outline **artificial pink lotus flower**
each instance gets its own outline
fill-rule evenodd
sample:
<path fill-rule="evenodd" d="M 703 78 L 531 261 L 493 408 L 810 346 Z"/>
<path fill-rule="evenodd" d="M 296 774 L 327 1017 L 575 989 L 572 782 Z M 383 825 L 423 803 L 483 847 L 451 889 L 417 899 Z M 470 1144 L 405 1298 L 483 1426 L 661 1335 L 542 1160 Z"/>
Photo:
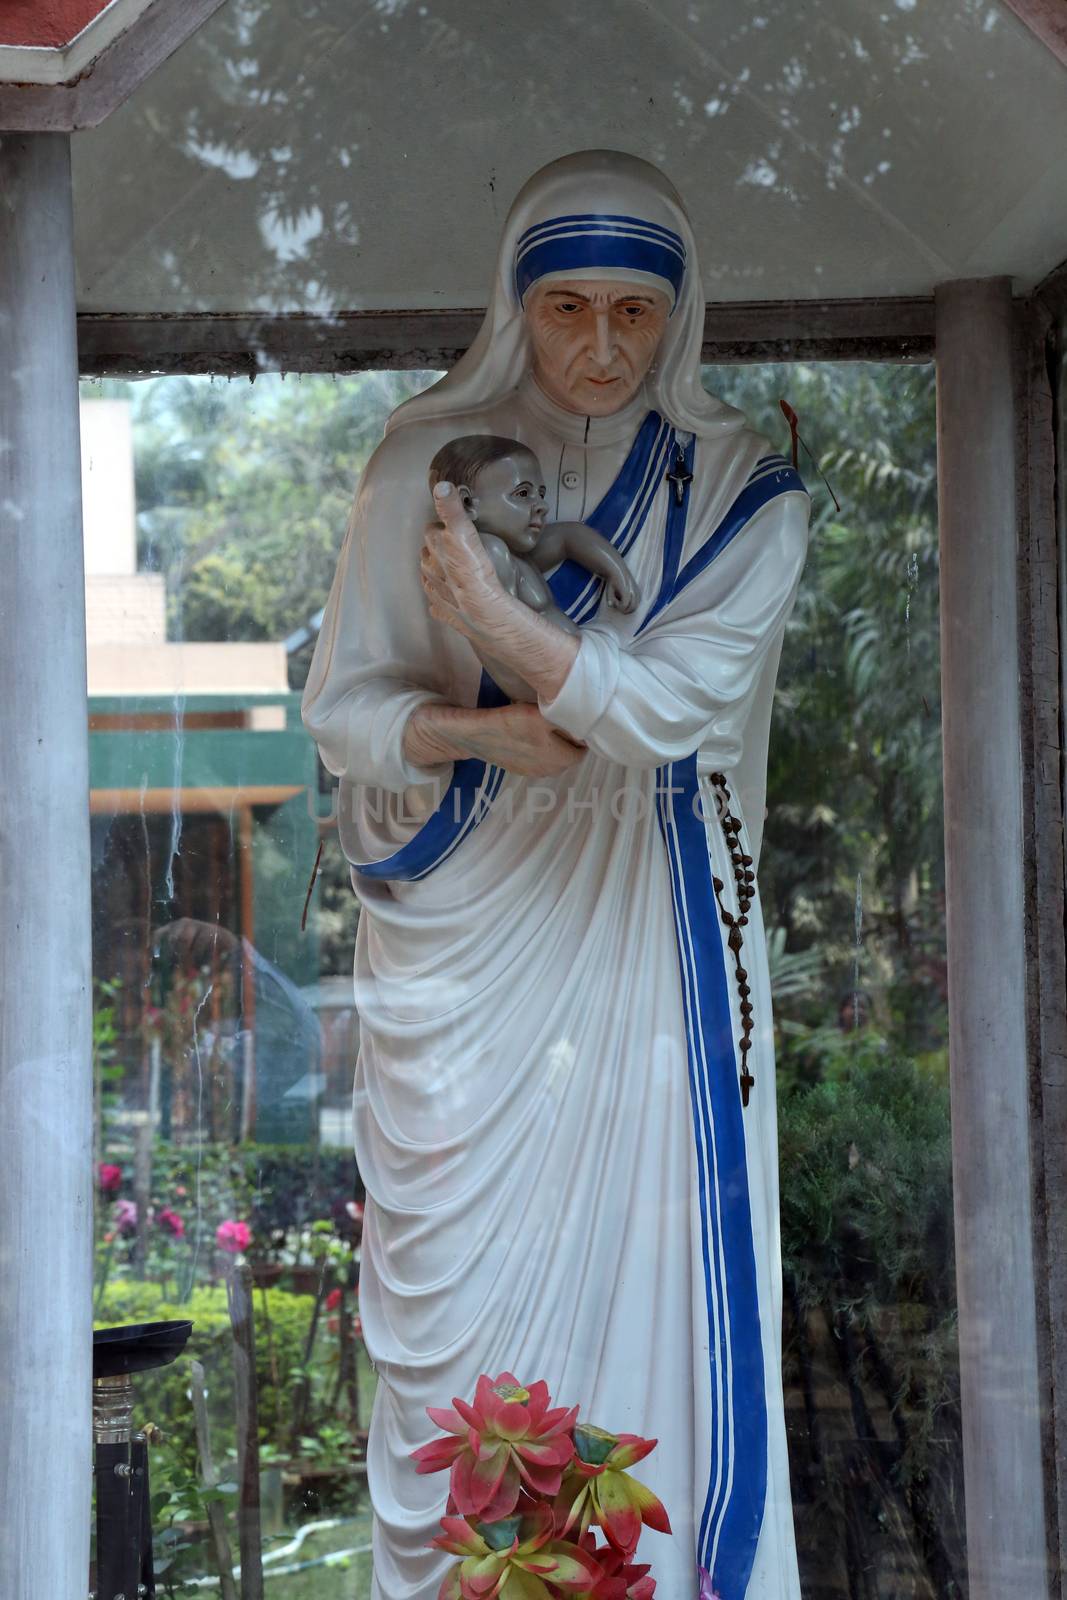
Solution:
<path fill-rule="evenodd" d="M 563 1472 L 575 1452 L 569 1433 L 577 1417 L 577 1409 L 552 1408 L 548 1388 L 542 1380 L 526 1388 L 508 1372 L 493 1379 L 484 1374 L 479 1378 L 473 1405 L 456 1398 L 451 1409 L 426 1408 L 430 1418 L 450 1436 L 434 1440 L 413 1452 L 420 1475 L 450 1468 L 450 1491 L 455 1506 L 461 1514 L 493 1522 L 514 1513 L 523 1483 L 534 1493 L 552 1497 L 560 1492 Z"/>
<path fill-rule="evenodd" d="M 120 1166 L 108 1163 L 100 1163 L 98 1167 L 98 1183 L 101 1190 L 104 1194 L 114 1194 L 120 1189 L 122 1182 L 122 1170 Z"/>
<path fill-rule="evenodd" d="M 162 1207 L 155 1220 L 158 1225 L 170 1232 L 173 1237 L 180 1238 L 184 1236 L 185 1230 L 185 1225 L 181 1216 L 169 1207 Z"/>
<path fill-rule="evenodd" d="M 602 1575 L 599 1566 L 589 1551 L 556 1537 L 552 1510 L 544 1504 L 531 1507 L 530 1514 L 474 1523 L 468 1519 L 448 1516 L 441 1520 L 443 1532 L 432 1544 L 462 1558 L 445 1576 L 437 1600 L 494 1600 L 501 1595 L 510 1600 L 552 1600 L 552 1596 L 589 1594 Z"/>
<path fill-rule="evenodd" d="M 671 1530 L 666 1510 L 654 1493 L 624 1470 L 649 1454 L 658 1442 L 624 1434 L 617 1437 L 590 1425 L 578 1425 L 574 1432 L 575 1456 L 555 1501 L 559 1530 L 564 1535 L 577 1527 L 583 1536 L 592 1523 L 597 1523 L 614 1549 L 627 1556 L 634 1551 L 644 1525 L 669 1534 Z"/>
<path fill-rule="evenodd" d="M 601 1569 L 601 1577 L 596 1586 L 580 1596 L 577 1600 L 654 1600 L 656 1585 L 648 1564 L 634 1564 L 623 1554 L 610 1546 L 597 1547 L 594 1535 L 590 1531 L 581 1538 L 581 1548 L 591 1555 Z"/>
<path fill-rule="evenodd" d="M 713 1580 L 707 1569 L 701 1566 L 699 1570 L 699 1585 L 698 1600 L 722 1600 L 713 1586 Z"/>
<path fill-rule="evenodd" d="M 247 1249 L 251 1241 L 251 1231 L 245 1222 L 232 1220 L 228 1220 L 221 1223 L 216 1230 L 216 1243 L 222 1251 L 236 1256 Z"/>

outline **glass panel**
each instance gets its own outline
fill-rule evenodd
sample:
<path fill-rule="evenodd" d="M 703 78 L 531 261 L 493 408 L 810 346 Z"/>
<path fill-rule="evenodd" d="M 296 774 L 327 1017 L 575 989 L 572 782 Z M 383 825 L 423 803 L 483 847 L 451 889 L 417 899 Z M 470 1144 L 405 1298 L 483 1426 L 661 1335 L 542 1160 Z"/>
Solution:
<path fill-rule="evenodd" d="M 1067 115 L 1060 64 L 1004 6 L 973 0 L 930 5 L 823 0 L 816 6 L 739 6 L 735 0 L 662 0 L 654 6 L 619 3 L 601 17 L 561 0 L 515 10 L 474 0 L 305 0 L 298 8 L 230 0 L 102 126 L 74 136 L 80 306 L 101 311 L 347 310 L 483 306 L 504 208 L 532 170 L 566 150 L 624 146 L 659 163 L 688 200 L 701 247 L 708 300 L 771 300 L 929 293 L 934 281 L 1003 272 L 1029 287 L 1064 257 Z"/>
<path fill-rule="evenodd" d="M 350 1101 L 359 1030 L 350 969 L 358 908 L 338 844 L 330 780 L 300 724 L 299 702 L 356 480 L 392 409 L 432 375 L 371 373 L 339 379 L 263 377 L 253 386 L 182 377 L 84 387 L 91 747 L 98 1172 L 96 1314 L 99 1324 L 191 1317 L 189 1352 L 137 1385 L 138 1418 L 150 1423 L 153 1506 L 161 1583 L 174 1596 L 215 1589 L 231 1566 L 261 1548 L 268 1592 L 304 1600 L 362 1600 L 371 1593 L 366 1441 L 376 1379 L 363 1340 L 358 1297 L 364 1190 L 351 1152 Z M 761 888 L 774 993 L 781 1153 L 786 1427 L 804 1594 L 954 1597 L 965 1589 L 947 1086 L 932 370 L 854 365 L 715 368 L 706 382 L 788 452 L 781 398 L 800 412 L 801 467 L 814 493 L 813 543 L 786 641 L 774 718 Z M 259 1485 L 236 1459 L 241 1436 L 258 1444 Z M 256 1383 L 243 1385 L 250 1308 Z M 321 867 L 301 930 L 309 877 L 321 844 Z"/>

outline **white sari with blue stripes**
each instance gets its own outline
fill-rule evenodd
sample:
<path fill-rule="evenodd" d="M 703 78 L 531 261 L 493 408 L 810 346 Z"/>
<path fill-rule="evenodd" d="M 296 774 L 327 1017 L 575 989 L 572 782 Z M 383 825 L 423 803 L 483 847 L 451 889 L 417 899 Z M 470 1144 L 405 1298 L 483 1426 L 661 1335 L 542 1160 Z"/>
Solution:
<path fill-rule="evenodd" d="M 408 768 L 401 747 L 403 721 L 420 699 L 492 705 L 497 699 L 465 643 L 427 620 L 416 585 L 422 514 L 411 489 L 444 436 L 429 423 L 395 430 L 367 471 L 310 678 L 304 714 L 341 786 L 342 834 L 363 905 L 355 962 L 362 1035 L 354 1101 L 357 1152 L 368 1195 L 360 1311 L 381 1379 L 369 1452 L 378 1600 L 434 1600 L 446 1558 L 425 1548 L 446 1495 L 443 1477 L 416 1478 L 407 1456 L 430 1433 L 423 1407 L 470 1393 L 482 1370 L 538 1378 L 597 1425 L 660 1439 L 640 1472 L 664 1499 L 676 1532 L 642 1541 L 665 1600 L 695 1600 L 703 1567 L 723 1600 L 798 1596 L 781 1394 L 777 1168 L 770 1002 L 758 898 L 750 909 L 743 953 L 756 1023 L 749 1060 L 756 1082 L 747 1108 L 738 1088 L 739 997 L 713 882 L 736 914 L 733 871 L 707 775 L 725 773 L 747 853 L 757 854 L 771 689 L 804 555 L 808 502 L 794 469 L 751 432 L 694 441 L 645 408 L 586 425 L 527 388 L 449 429 L 519 436 L 540 454 L 556 516 L 583 515 L 624 551 L 643 593 L 632 617 L 605 608 L 598 582 L 566 565 L 550 579 L 558 600 L 583 627 L 580 655 L 547 717 L 589 747 L 585 759 L 558 780 L 523 780 L 471 761 L 434 777 Z"/>

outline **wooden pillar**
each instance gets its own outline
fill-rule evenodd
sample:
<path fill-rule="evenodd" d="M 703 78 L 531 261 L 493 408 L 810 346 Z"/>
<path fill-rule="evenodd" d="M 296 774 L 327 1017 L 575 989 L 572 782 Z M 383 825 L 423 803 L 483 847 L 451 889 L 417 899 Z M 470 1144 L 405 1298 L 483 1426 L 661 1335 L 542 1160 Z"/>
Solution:
<path fill-rule="evenodd" d="M 58 134 L 0 134 L 0 1269 L 0 1594 L 8 1600 L 79 1597 L 87 1592 L 91 1479 L 90 1382 L 91 1377 L 92 1183 L 90 896 L 87 711 L 77 372 L 69 137 Z"/>
<path fill-rule="evenodd" d="M 1042 1451 L 1044 1397 L 1038 1357 L 1027 1042 L 1021 717 L 1020 713 L 1013 320 L 1010 279 L 946 283 L 936 293 L 941 613 L 951 1089 L 964 1458 L 970 1600 L 994 1600 L 1009 1592 L 1021 1600 L 1043 1600 L 1050 1593 Z"/>
<path fill-rule="evenodd" d="M 1027 938 L 1031 1132 L 1034 1155 L 1035 1261 L 1038 1295 L 1038 1351 L 1053 1403 L 1045 1419 L 1046 1507 L 1054 1565 L 1067 1572 L 1067 1237 L 1062 1222 L 1067 1190 L 1067 974 L 1063 763 L 1062 616 L 1064 541 L 1062 516 L 1057 514 L 1057 486 L 1062 491 L 1063 442 L 1055 436 L 1063 424 L 1062 335 L 1059 308 L 1067 302 L 1067 272 L 1063 272 L 1030 301 L 1017 307 L 1017 401 L 1020 556 L 1020 604 L 1024 828 L 1027 875 Z"/>

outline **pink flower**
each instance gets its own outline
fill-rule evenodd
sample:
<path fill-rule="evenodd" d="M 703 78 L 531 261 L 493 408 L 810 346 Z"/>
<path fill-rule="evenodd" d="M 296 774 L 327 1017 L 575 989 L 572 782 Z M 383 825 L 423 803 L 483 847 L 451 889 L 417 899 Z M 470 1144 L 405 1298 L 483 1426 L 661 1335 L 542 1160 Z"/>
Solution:
<path fill-rule="evenodd" d="M 700 1582 L 698 1600 L 721 1600 L 714 1588 L 711 1575 L 706 1568 L 700 1566 L 699 1573 Z"/>
<path fill-rule="evenodd" d="M 589 1531 L 581 1539 L 580 1546 L 600 1567 L 601 1577 L 597 1585 L 579 1596 L 577 1600 L 654 1600 L 656 1585 L 648 1564 L 634 1564 L 625 1556 L 610 1546 L 597 1547 L 594 1535 Z"/>
<path fill-rule="evenodd" d="M 221 1250 L 232 1255 L 237 1255 L 247 1249 L 251 1241 L 251 1231 L 244 1221 L 227 1220 L 220 1224 L 216 1230 L 216 1243 Z"/>
<path fill-rule="evenodd" d="M 116 1230 L 121 1237 L 128 1237 L 136 1232 L 138 1220 L 138 1208 L 134 1201 L 127 1199 L 121 1199 L 116 1202 L 114 1210 L 114 1219 Z"/>
<path fill-rule="evenodd" d="M 184 1237 L 185 1227 L 183 1219 L 172 1209 L 164 1206 L 160 1211 L 156 1219 L 157 1224 L 168 1231 L 176 1238 Z"/>
<path fill-rule="evenodd" d="M 118 1165 L 106 1163 L 100 1163 L 98 1169 L 98 1183 L 101 1190 L 104 1194 L 115 1194 L 121 1186 L 122 1180 L 122 1169 Z"/>
<path fill-rule="evenodd" d="M 519 1600 L 550 1600 L 550 1596 L 592 1594 L 602 1572 L 589 1551 L 556 1537 L 550 1508 L 536 1504 L 529 1515 L 473 1524 L 469 1520 L 448 1515 L 440 1521 L 443 1532 L 432 1543 L 437 1547 L 462 1558 L 446 1575 L 439 1591 L 439 1600 L 488 1600 L 514 1595 Z"/>
<path fill-rule="evenodd" d="M 327 1294 L 325 1301 L 325 1309 L 329 1312 L 335 1311 L 339 1307 L 342 1297 L 342 1292 L 340 1288 L 335 1288 Z"/>
<path fill-rule="evenodd" d="M 453 1410 L 427 1408 L 428 1416 L 450 1436 L 432 1441 L 413 1452 L 420 1475 L 450 1468 L 450 1492 L 461 1515 L 478 1517 L 489 1523 L 514 1513 L 523 1483 L 535 1494 L 554 1496 L 559 1492 L 563 1473 L 575 1451 L 570 1435 L 578 1409 L 551 1408 L 548 1387 L 542 1380 L 525 1389 L 509 1372 L 495 1378 L 480 1376 L 473 1405 L 455 1398 Z"/>
<path fill-rule="evenodd" d="M 576 1526 L 584 1536 L 591 1523 L 597 1523 L 614 1549 L 628 1556 L 635 1548 L 644 1524 L 668 1535 L 671 1530 L 666 1510 L 655 1494 L 625 1470 L 653 1451 L 657 1442 L 626 1434 L 615 1436 L 590 1425 L 579 1425 L 574 1432 L 575 1455 L 556 1500 L 556 1512 L 560 1533 L 566 1535 Z"/>

